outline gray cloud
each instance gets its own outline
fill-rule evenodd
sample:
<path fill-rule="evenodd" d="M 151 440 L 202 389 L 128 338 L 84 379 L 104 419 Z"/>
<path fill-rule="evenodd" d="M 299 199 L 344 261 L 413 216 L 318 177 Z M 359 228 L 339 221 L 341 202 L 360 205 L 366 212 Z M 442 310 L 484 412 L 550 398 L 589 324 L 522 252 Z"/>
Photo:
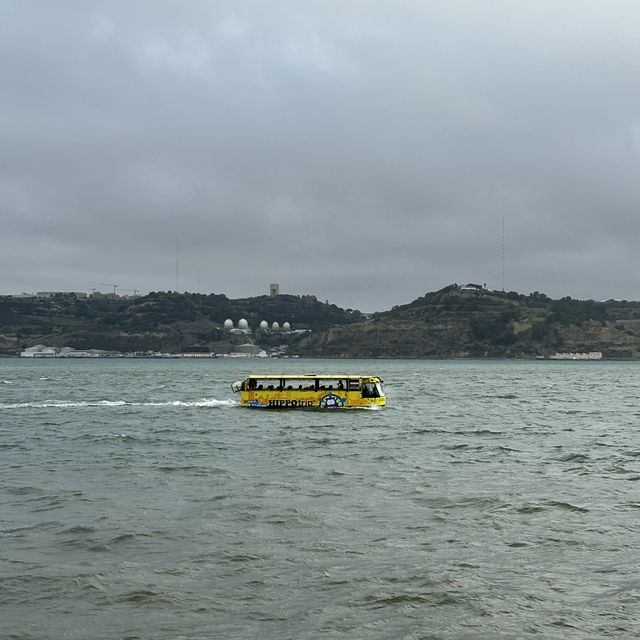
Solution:
<path fill-rule="evenodd" d="M 640 59 L 640 10 L 630 3 L 538 2 L 533 6 L 500 2 L 423 2 L 259 3 L 137 1 L 40 3 L 0 1 L 0 275 L 0 293 L 42 290 L 89 290 L 106 281 L 143 291 L 176 288 L 176 249 L 179 245 L 179 289 L 241 296 L 265 294 L 269 282 L 280 282 L 282 292 L 316 295 L 346 307 L 380 311 L 457 280 L 502 288 L 502 222 L 505 230 L 505 286 L 525 293 L 536 290 L 555 296 L 640 298 L 636 273 L 639 192 L 640 92 L 637 81 Z"/>

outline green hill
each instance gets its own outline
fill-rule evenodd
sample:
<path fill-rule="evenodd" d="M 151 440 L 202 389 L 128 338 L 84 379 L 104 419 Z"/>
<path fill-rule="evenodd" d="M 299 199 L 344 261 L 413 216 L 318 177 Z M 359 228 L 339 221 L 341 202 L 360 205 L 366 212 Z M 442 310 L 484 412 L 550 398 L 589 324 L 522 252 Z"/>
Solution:
<path fill-rule="evenodd" d="M 638 358 L 640 347 L 640 302 L 607 302 L 583 301 L 566 298 L 554 301 L 538 291 L 527 296 L 514 293 L 491 292 L 480 288 L 476 290 L 462 290 L 455 284 L 438 291 L 430 293 L 410 303 L 373 316 L 368 321 L 347 326 L 337 326 L 322 334 L 312 334 L 302 338 L 296 346 L 302 354 L 318 356 L 338 357 L 465 358 L 524 358 L 547 357 L 558 352 L 579 352 L 602 351 L 604 358 Z"/>
<path fill-rule="evenodd" d="M 628 359 L 640 357 L 640 302 L 553 299 L 537 292 L 528 295 L 488 291 L 479 287 L 469 289 L 451 285 L 439 291 L 428 293 L 412 302 L 366 318 L 359 312 L 318 301 L 314 296 L 279 295 L 232 300 L 221 294 L 185 294 L 157 292 L 131 299 L 104 296 L 80 299 L 69 293 L 47 298 L 0 296 L 0 355 L 16 355 L 26 347 L 38 344 L 79 349 L 93 348 L 126 352 L 232 351 L 240 344 L 249 340 L 266 350 L 286 343 L 289 353 L 313 357 L 366 358 L 524 358 L 547 357 L 558 352 L 578 352 L 601 351 L 605 358 Z M 231 318 L 236 325 L 242 317 L 255 329 L 265 320 L 268 324 L 289 322 L 293 330 L 307 329 L 307 333 L 255 332 L 249 336 L 224 330 L 224 321 Z"/>
<path fill-rule="evenodd" d="M 59 294 L 52 297 L 0 297 L 0 355 L 16 355 L 27 346 L 42 344 L 58 347 L 68 346 L 77 349 L 100 349 L 122 351 L 152 351 L 175 352 L 210 349 L 216 351 L 247 341 L 247 336 L 231 334 L 223 330 L 224 320 L 231 319 L 236 326 L 241 318 L 246 319 L 251 327 L 257 328 L 264 319 L 268 324 L 289 322 L 293 328 L 321 332 L 333 326 L 353 323 L 363 319 L 360 311 L 344 310 L 334 305 L 320 302 L 313 296 L 280 295 L 231 300 L 222 294 L 186 294 L 154 292 L 148 295 L 131 299 L 105 296 L 80 299 L 72 294 Z M 251 337 L 265 347 L 282 342 L 282 334 L 262 333 Z"/>

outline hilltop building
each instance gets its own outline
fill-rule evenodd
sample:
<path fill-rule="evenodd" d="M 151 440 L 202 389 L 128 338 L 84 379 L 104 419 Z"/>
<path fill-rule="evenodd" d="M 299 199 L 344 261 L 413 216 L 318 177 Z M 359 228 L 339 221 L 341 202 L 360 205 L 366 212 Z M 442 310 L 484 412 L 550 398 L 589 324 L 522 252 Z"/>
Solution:
<path fill-rule="evenodd" d="M 57 291 L 41 291 L 37 292 L 36 296 L 42 298 L 54 298 L 60 296 L 70 297 L 74 297 L 80 299 L 86 299 L 88 296 L 88 294 L 81 292 Z"/>

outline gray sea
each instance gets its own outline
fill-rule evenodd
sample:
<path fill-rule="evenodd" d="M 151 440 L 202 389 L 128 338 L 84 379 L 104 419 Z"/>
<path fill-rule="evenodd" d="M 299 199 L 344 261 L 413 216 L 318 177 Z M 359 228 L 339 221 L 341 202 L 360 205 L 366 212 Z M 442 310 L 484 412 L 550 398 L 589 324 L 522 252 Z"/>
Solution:
<path fill-rule="evenodd" d="M 640 363 L 554 362 L 239 360 L 44 360 L 0 359 L 0 637 L 4 639 L 273 639 L 338 638 L 359 639 L 634 638 L 640 636 Z M 383 377 L 389 403 L 385 409 L 269 412 L 240 408 L 229 383 L 251 373 L 295 372 L 371 373 Z"/>

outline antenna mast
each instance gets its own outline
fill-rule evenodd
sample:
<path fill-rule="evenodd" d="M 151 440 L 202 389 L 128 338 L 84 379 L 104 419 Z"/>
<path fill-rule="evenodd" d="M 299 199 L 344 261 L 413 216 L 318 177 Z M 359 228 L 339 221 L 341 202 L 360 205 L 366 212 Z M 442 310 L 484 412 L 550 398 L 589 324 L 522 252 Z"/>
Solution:
<path fill-rule="evenodd" d="M 178 291 L 179 283 L 179 243 L 180 242 L 176 241 L 176 290 L 175 288 L 177 294 Z"/>
<path fill-rule="evenodd" d="M 502 291 L 504 294 L 505 288 L 505 220 L 503 215 L 502 220 Z"/>

